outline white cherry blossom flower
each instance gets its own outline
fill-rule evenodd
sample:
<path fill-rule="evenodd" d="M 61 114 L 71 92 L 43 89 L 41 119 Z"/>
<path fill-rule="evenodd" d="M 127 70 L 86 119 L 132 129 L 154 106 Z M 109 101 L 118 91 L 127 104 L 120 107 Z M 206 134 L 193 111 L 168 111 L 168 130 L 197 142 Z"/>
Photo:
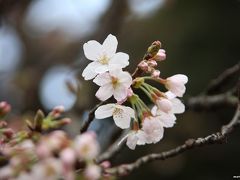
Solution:
<path fill-rule="evenodd" d="M 180 74 L 176 74 L 178 75 L 174 75 L 166 79 L 166 85 L 165 83 L 166 88 L 177 96 L 180 97 L 182 97 L 186 90 L 185 84 L 188 82 L 188 77 L 186 75 Z"/>
<path fill-rule="evenodd" d="M 125 99 L 126 98 L 128 94 L 128 90 L 132 83 L 132 79 L 131 75 L 127 72 L 122 71 L 122 70 L 115 67 L 116 68 L 113 68 L 108 72 L 100 74 L 94 79 L 94 83 L 95 83 L 100 86 L 99 90 L 96 93 L 96 97 L 97 97 L 102 101 L 104 101 L 111 97 L 113 94 L 114 98 L 118 101 L 121 101 Z"/>
<path fill-rule="evenodd" d="M 144 118 L 142 126 L 142 130 L 144 133 L 143 135 L 145 139 L 144 138 L 144 142 L 148 144 L 155 143 L 159 142 L 163 137 L 164 130 L 163 128 L 163 124 L 159 121 L 158 117 L 149 116 L 149 117 Z"/>
<path fill-rule="evenodd" d="M 102 119 L 113 116 L 113 119 L 116 125 L 121 128 L 124 129 L 129 128 L 130 126 L 131 118 L 135 118 L 135 113 L 133 109 L 129 107 L 117 104 L 112 104 L 113 103 L 109 104 L 103 105 L 99 107 L 98 108 L 95 112 L 95 117 L 98 119 Z"/>
<path fill-rule="evenodd" d="M 85 80 L 89 80 L 94 78 L 97 74 L 102 73 L 109 71 L 110 67 L 108 66 L 112 65 L 116 65 L 120 68 L 123 68 L 129 65 L 129 55 L 125 53 L 121 52 L 116 53 L 118 42 L 116 38 L 116 37 L 111 34 L 109 34 L 103 43 L 104 44 L 101 44 L 95 40 L 91 40 L 84 44 L 83 47 L 84 53 L 87 58 L 88 59 L 92 61 L 84 70 L 82 74 Z"/>
<path fill-rule="evenodd" d="M 85 133 L 80 135 L 75 138 L 74 144 L 74 148 L 77 155 L 80 159 L 87 159 L 85 160 L 93 159 L 98 155 L 100 148 L 98 142 L 97 144 L 96 136 L 94 132 L 87 132 Z"/>
<path fill-rule="evenodd" d="M 166 104 L 162 102 L 160 107 L 159 105 L 153 107 L 152 109 L 152 113 L 154 116 L 158 116 L 159 119 L 162 123 L 164 127 L 171 127 L 175 124 L 176 118 L 177 117 L 173 114 L 179 114 L 184 112 L 185 111 L 185 107 L 183 103 L 177 98 L 175 97 L 177 96 L 169 91 L 165 93 L 167 102 Z M 164 107 L 165 106 L 167 107 Z"/>

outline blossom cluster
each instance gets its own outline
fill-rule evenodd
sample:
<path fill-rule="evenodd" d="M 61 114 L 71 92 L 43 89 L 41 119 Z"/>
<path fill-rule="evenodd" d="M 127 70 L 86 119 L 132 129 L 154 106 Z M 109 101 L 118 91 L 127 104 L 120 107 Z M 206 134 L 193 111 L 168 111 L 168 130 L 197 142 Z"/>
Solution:
<path fill-rule="evenodd" d="M 27 123 L 29 130 L 14 133 L 13 130 L 7 127 L 7 122 L 2 119 L 0 125 L 0 147 L 1 160 L 0 179 L 7 179 L 28 180 L 37 179 L 35 180 L 45 179 L 49 180 L 56 179 L 64 179 L 68 180 L 81 179 L 96 180 L 100 178 L 102 173 L 102 167 L 96 164 L 94 160 L 99 154 L 100 149 L 94 132 L 87 132 L 77 136 L 73 140 L 69 138 L 65 132 L 61 130 L 53 130 L 48 133 L 47 132 L 53 128 L 57 128 L 71 121 L 67 118 L 59 119 L 64 111 L 63 107 L 60 106 L 55 108 L 45 117 L 41 111 L 38 111 L 33 122 L 28 121 Z M 10 109 L 10 105 L 3 101 L 0 105 L 0 110 L 4 116 Z M 77 169 L 81 170 L 78 172 L 75 170 Z"/>
<path fill-rule="evenodd" d="M 129 65 L 129 55 L 122 52 L 116 52 L 118 43 L 117 38 L 110 34 L 107 37 L 102 44 L 94 40 L 88 41 L 83 47 L 86 58 L 92 61 L 84 70 L 82 74 L 85 80 L 93 80 L 94 83 L 99 86 L 96 96 L 100 101 L 109 101 L 113 99 L 116 101 L 100 106 L 95 112 L 95 117 L 98 119 L 103 119 L 112 116 L 117 127 L 124 129 L 129 129 L 129 134 L 123 139 L 127 139 L 127 146 L 131 149 L 135 149 L 136 145 L 141 145 L 155 143 L 159 142 L 163 138 L 164 128 L 172 127 L 175 124 L 176 118 L 175 114 L 179 114 L 185 112 L 185 106 L 178 97 L 182 97 L 186 90 L 185 84 L 188 82 L 188 76 L 181 74 L 177 74 L 167 78 L 160 77 L 160 72 L 157 68 L 158 63 L 166 59 L 166 53 L 164 49 L 161 49 L 161 43 L 158 41 L 153 42 L 151 46 L 148 49 L 142 60 L 139 64 L 136 70 L 132 75 L 122 69 Z M 134 90 L 140 89 L 149 99 L 154 105 L 151 109 Z M 159 89 L 148 83 L 148 81 L 154 81 L 164 86 L 166 90 L 165 92 L 159 90 Z"/>

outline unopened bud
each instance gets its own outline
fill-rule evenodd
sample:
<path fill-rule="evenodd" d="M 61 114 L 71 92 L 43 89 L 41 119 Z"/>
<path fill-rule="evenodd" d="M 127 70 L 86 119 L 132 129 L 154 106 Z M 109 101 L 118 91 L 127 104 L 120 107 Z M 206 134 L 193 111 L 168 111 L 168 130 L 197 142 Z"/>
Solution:
<path fill-rule="evenodd" d="M 154 70 L 151 75 L 153 78 L 158 78 L 160 75 L 160 71 L 158 70 Z"/>
<path fill-rule="evenodd" d="M 9 139 L 13 136 L 13 132 L 14 133 L 12 129 L 8 128 L 4 129 L 1 130 L 3 135 L 4 135 Z"/>
<path fill-rule="evenodd" d="M 157 66 L 157 62 L 154 60 L 149 60 L 148 63 L 149 66 L 152 67 L 156 67 Z"/>
<path fill-rule="evenodd" d="M 56 106 L 50 113 L 50 115 L 54 117 L 54 118 L 58 118 L 65 110 L 64 106 Z"/>
<path fill-rule="evenodd" d="M 0 121 L 0 128 L 3 128 L 7 126 L 7 122 L 5 121 Z"/>
<path fill-rule="evenodd" d="M 148 63 L 145 61 L 141 61 L 138 66 L 141 70 L 146 71 L 148 70 Z"/>
<path fill-rule="evenodd" d="M 11 111 L 11 107 L 7 102 L 3 101 L 1 102 L 0 103 L 0 117 L 3 116 L 4 116 Z"/>
<path fill-rule="evenodd" d="M 166 53 L 164 49 L 160 49 L 157 54 L 154 58 L 156 61 L 162 61 L 166 59 Z"/>
<path fill-rule="evenodd" d="M 111 165 L 110 161 L 104 161 L 99 165 L 102 166 L 104 169 L 109 168 L 111 167 Z"/>
<path fill-rule="evenodd" d="M 71 119 L 69 118 L 64 118 L 56 121 L 55 120 L 53 125 L 52 128 L 57 128 L 71 123 Z"/>

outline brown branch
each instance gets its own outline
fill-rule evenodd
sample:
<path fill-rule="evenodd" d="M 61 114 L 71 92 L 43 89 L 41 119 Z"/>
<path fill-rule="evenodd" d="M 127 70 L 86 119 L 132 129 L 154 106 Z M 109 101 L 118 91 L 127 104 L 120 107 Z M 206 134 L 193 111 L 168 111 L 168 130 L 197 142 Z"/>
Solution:
<path fill-rule="evenodd" d="M 186 106 L 188 109 L 199 110 L 207 110 L 216 108 L 221 107 L 236 107 L 236 106 L 238 102 L 238 97 L 237 97 L 231 94 L 233 93 L 228 92 L 226 93 L 224 93 L 210 96 L 206 95 L 201 95 L 194 97 L 189 98 L 186 102 Z"/>
<path fill-rule="evenodd" d="M 93 109 L 90 110 L 88 114 L 88 118 L 85 120 L 83 125 L 80 130 L 80 133 L 85 133 L 83 132 L 87 131 L 88 128 L 91 123 L 94 119 L 94 113 L 96 109 L 104 103 L 105 102 L 100 102 L 100 103 L 96 105 Z"/>
<path fill-rule="evenodd" d="M 109 174 L 114 175 L 120 176 L 127 175 L 141 166 L 147 163 L 157 160 L 164 160 L 169 158 L 174 157 L 188 150 L 193 149 L 197 147 L 202 147 L 207 145 L 216 144 L 220 144 L 225 142 L 226 138 L 232 131 L 236 126 L 240 124 L 240 105 L 238 105 L 236 112 L 233 118 L 227 125 L 223 126 L 222 127 L 220 131 L 202 138 L 201 137 L 196 139 L 189 139 L 183 144 L 173 149 L 157 154 L 150 154 L 142 157 L 138 159 L 134 162 L 129 164 L 126 164 L 107 169 L 105 169 L 105 172 Z"/>
<path fill-rule="evenodd" d="M 237 64 L 227 69 L 222 73 L 215 79 L 212 80 L 209 84 L 205 91 L 207 93 L 205 94 L 210 94 L 210 93 L 218 91 L 224 84 L 228 82 L 230 78 L 237 74 L 240 74 L 240 63 Z"/>

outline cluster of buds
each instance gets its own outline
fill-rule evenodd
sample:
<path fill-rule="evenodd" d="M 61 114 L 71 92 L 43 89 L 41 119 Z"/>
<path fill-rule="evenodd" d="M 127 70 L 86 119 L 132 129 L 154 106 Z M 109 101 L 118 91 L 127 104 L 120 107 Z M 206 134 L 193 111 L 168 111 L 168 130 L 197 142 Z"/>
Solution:
<path fill-rule="evenodd" d="M 54 130 L 69 123 L 71 119 L 63 117 L 64 109 L 62 106 L 56 106 L 46 117 L 41 110 L 38 110 L 32 122 L 28 120 L 26 122 L 29 129 L 20 131 L 15 133 L 8 127 L 6 121 L 0 121 L 0 150 L 1 160 L 0 179 L 61 179 L 72 180 L 82 178 L 90 180 L 98 180 L 102 175 L 102 170 L 103 166 L 95 164 L 95 158 L 98 156 L 100 149 L 94 132 L 87 132 L 77 136 L 73 140 L 69 138 L 65 132 L 61 130 Z M 1 103 L 1 110 L 10 109 L 8 104 L 4 102 L 5 103 Z M 0 111 L 4 113 L 8 111 Z"/>
<path fill-rule="evenodd" d="M 11 110 L 11 107 L 7 102 L 3 101 L 1 102 L 0 103 L 0 119 L 7 115 Z"/>
<path fill-rule="evenodd" d="M 87 132 L 83 134 L 76 136 L 74 140 L 68 138 L 64 131 L 56 130 L 46 135 L 42 135 L 37 141 L 33 139 L 26 139 L 19 143 L 12 146 L 7 146 L 0 151 L 1 154 L 8 159 L 8 161 L 5 166 L 1 168 L 0 173 L 0 179 L 57 179 L 62 178 L 68 180 L 72 180 L 76 179 L 81 178 L 92 180 L 96 180 L 100 178 L 102 173 L 102 166 L 95 164 L 94 160 L 99 153 L 99 146 L 96 140 L 96 135 L 92 132 Z M 77 167 L 81 171 L 75 172 Z"/>
<path fill-rule="evenodd" d="M 9 142 L 12 137 L 13 137 L 13 133 L 14 133 L 12 129 L 7 127 L 7 122 L 3 120 L 1 120 L 1 118 L 3 118 L 11 111 L 11 107 L 7 102 L 3 101 L 1 103 L 0 101 L 0 148 L 2 148 L 3 147 L 5 143 Z"/>
<path fill-rule="evenodd" d="M 136 145 L 141 145 L 159 142 L 163 136 L 164 128 L 172 127 L 175 124 L 176 118 L 175 114 L 183 113 L 185 110 L 185 105 L 176 97 L 182 97 L 186 89 L 185 85 L 188 80 L 187 76 L 180 74 L 175 75 L 164 79 L 160 76 L 160 72 L 157 68 L 158 63 L 166 59 L 166 53 L 164 49 L 161 49 L 161 43 L 158 41 L 153 42 L 149 48 L 133 74 L 131 75 L 122 69 L 129 65 L 129 57 L 126 53 L 116 52 L 118 42 L 115 36 L 109 34 L 102 44 L 94 40 L 88 41 L 83 47 L 86 58 L 92 61 L 84 70 L 82 74 L 85 80 L 95 79 L 92 81 L 100 87 L 95 96 L 102 101 L 107 101 L 112 95 L 117 102 L 115 103 L 111 103 L 100 106 L 95 112 L 95 116 L 98 120 L 112 116 L 114 121 L 117 126 L 123 129 L 129 129 L 129 132 L 127 136 L 127 144 L 130 149 L 135 149 Z M 134 91 L 134 89 L 140 89 L 146 94 L 154 105 L 151 110 L 146 104 Z M 163 92 L 161 91 L 147 82 L 148 81 L 155 81 L 164 86 L 169 91 Z M 130 102 L 131 106 L 122 105 L 126 102 Z"/>
<path fill-rule="evenodd" d="M 160 41 L 154 41 L 150 47 L 149 47 L 147 52 L 142 61 L 138 64 L 138 68 L 142 70 L 142 72 L 146 73 L 150 73 L 152 77 L 156 78 L 160 76 L 160 71 L 157 69 L 156 68 L 158 64 L 158 62 L 162 61 L 166 59 L 166 53 L 164 49 L 159 49 L 161 48 L 161 44 Z"/>
<path fill-rule="evenodd" d="M 39 132 L 44 131 L 46 131 L 50 129 L 56 129 L 65 125 L 69 124 L 71 121 L 71 119 L 62 117 L 62 115 L 64 112 L 64 107 L 62 106 L 57 106 L 45 117 L 44 113 L 40 110 L 38 110 L 33 121 L 26 120 L 28 127 L 31 131 Z"/>

